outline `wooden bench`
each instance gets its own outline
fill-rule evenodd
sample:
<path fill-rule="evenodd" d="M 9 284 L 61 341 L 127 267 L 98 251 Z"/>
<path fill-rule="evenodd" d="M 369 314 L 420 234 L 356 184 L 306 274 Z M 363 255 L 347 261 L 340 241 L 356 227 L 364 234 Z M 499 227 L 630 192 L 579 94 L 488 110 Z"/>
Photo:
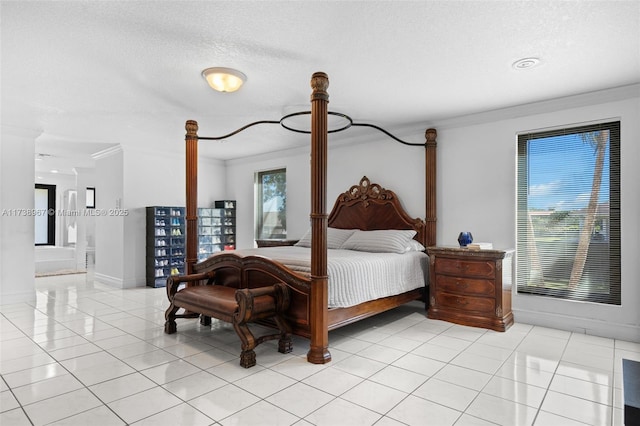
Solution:
<path fill-rule="evenodd" d="M 171 304 L 165 313 L 165 333 L 172 334 L 177 331 L 176 318 L 199 318 L 202 325 L 210 325 L 212 318 L 231 323 L 242 342 L 242 350 L 240 358 L 240 365 L 245 368 L 253 367 L 256 363 L 255 347 L 265 341 L 279 338 L 278 351 L 282 353 L 290 353 L 292 349 L 290 329 L 282 315 L 289 305 L 289 290 L 282 282 L 270 286 L 251 289 L 241 289 L 213 284 L 215 273 L 207 273 L 178 276 L 172 276 L 167 279 L 167 295 Z M 265 335 L 255 338 L 248 326 L 248 323 L 267 318 L 273 319 L 278 328 L 278 333 Z M 184 309 L 184 314 L 176 314 L 180 308 Z M 183 283 L 189 284 L 180 288 Z"/>

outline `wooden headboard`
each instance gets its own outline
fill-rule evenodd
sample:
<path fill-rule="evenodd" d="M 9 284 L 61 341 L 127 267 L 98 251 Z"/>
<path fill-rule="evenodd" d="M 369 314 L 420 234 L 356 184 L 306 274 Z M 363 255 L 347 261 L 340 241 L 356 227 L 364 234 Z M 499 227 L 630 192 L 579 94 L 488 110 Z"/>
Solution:
<path fill-rule="evenodd" d="M 328 217 L 328 226 L 333 228 L 369 230 L 400 229 L 409 229 L 418 232 L 414 238 L 426 247 L 427 243 L 426 225 L 424 220 L 410 217 L 400 203 L 396 194 L 392 191 L 386 189 L 375 183 L 371 183 L 365 175 L 358 185 L 354 185 L 347 191 L 338 196 L 331 212 Z"/>

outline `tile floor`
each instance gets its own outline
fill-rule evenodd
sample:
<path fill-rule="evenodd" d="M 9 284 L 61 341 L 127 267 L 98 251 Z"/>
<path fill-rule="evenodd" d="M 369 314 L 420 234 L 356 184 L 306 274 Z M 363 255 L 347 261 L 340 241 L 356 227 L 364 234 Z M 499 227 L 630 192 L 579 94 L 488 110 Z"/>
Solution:
<path fill-rule="evenodd" d="M 215 322 L 211 328 L 200 326 L 197 320 L 178 320 L 178 334 L 163 334 L 164 312 L 168 304 L 164 288 L 117 289 L 98 283 L 89 274 L 40 278 L 36 279 L 37 301 L 34 306 L 22 304 L 0 306 L 0 422 L 3 426 L 24 425 L 301 425 L 556 425 L 621 425 L 623 419 L 621 358 L 640 360 L 640 344 L 515 323 L 505 334 L 426 319 L 422 304 L 413 303 L 330 333 L 331 363 L 313 366 L 305 361 L 308 341 L 295 337 L 293 354 L 279 354 L 273 341 L 257 347 L 257 366 L 247 369 L 239 367 L 239 341 L 230 325 Z"/>

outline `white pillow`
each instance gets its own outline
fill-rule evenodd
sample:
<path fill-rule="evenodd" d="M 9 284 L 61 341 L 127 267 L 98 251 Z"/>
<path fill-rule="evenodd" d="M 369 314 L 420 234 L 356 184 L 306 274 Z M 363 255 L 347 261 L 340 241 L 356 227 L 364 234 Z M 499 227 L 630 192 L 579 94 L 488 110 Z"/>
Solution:
<path fill-rule="evenodd" d="M 355 230 L 351 229 L 342 229 L 327 227 L 327 249 L 340 249 L 345 241 L 353 234 Z M 299 241 L 294 245 L 300 247 L 311 247 L 311 229 L 309 229 Z"/>
<path fill-rule="evenodd" d="M 419 242 L 412 238 L 408 241 L 406 249 L 406 252 L 415 251 L 423 251 L 427 249 Z"/>
<path fill-rule="evenodd" d="M 346 249 L 369 252 L 404 253 L 407 251 L 408 243 L 416 234 L 416 230 L 382 230 L 364 231 L 356 230 L 342 246 L 342 249 Z"/>

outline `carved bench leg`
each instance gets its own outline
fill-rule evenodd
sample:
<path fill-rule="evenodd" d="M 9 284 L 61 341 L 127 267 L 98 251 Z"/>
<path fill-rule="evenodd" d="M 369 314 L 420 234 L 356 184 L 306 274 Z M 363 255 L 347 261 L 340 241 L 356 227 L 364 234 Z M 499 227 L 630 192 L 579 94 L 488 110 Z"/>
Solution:
<path fill-rule="evenodd" d="M 166 321 L 164 327 L 164 332 L 167 334 L 172 334 L 176 333 L 177 329 L 177 325 L 175 320 L 176 318 L 176 313 L 180 308 L 171 303 L 169 308 L 165 311 L 165 317 Z"/>
<path fill-rule="evenodd" d="M 246 323 L 239 323 L 235 321 L 232 323 L 237 334 L 240 338 L 242 342 L 242 350 L 240 358 L 240 365 L 245 368 L 250 368 L 256 364 L 256 355 L 254 350 L 256 346 L 256 341 L 254 337 Z"/>
<path fill-rule="evenodd" d="M 292 351 L 292 341 L 290 337 L 285 337 L 287 338 L 280 338 L 279 342 L 278 343 L 278 350 L 279 352 L 284 354 L 293 352 Z"/>
<path fill-rule="evenodd" d="M 242 351 L 240 357 L 240 365 L 245 368 L 249 368 L 255 365 L 256 365 L 256 356 L 255 351 L 251 350 L 246 350 L 248 351 Z"/>

